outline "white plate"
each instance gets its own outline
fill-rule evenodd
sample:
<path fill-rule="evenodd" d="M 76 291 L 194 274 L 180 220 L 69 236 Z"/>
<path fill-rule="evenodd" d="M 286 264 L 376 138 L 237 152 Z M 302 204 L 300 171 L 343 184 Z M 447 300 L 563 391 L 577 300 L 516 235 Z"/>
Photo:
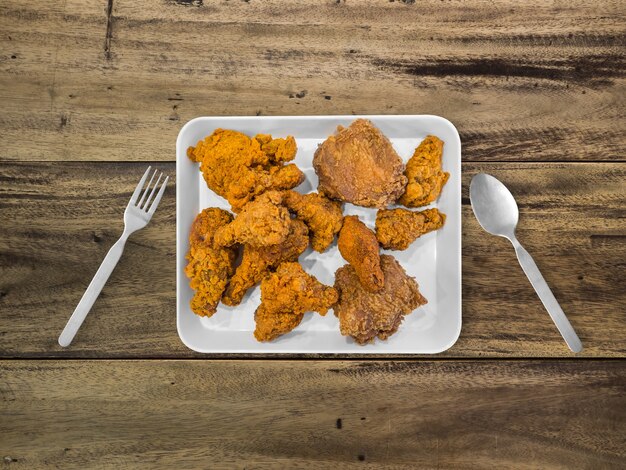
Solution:
<path fill-rule="evenodd" d="M 177 328 L 183 344 L 196 351 L 206 353 L 285 353 L 394 354 L 437 353 L 448 349 L 456 342 L 461 330 L 461 144 L 457 129 L 448 121 L 438 116 L 420 115 L 408 116 L 310 116 L 288 117 L 202 117 L 191 120 L 181 129 L 177 141 Z M 361 346 L 340 334 L 337 319 L 331 311 L 324 317 L 316 313 L 307 313 L 302 323 L 293 331 L 270 343 L 258 343 L 253 336 L 254 324 L 253 314 L 260 301 L 259 287 L 254 288 L 237 307 L 219 306 L 216 314 L 209 319 L 194 315 L 189 306 L 193 293 L 184 274 L 185 256 L 188 250 L 188 232 L 195 217 L 203 208 L 216 206 L 229 209 L 227 202 L 207 188 L 197 165 L 186 157 L 186 150 L 218 128 L 234 129 L 250 136 L 260 133 L 268 133 L 275 137 L 295 136 L 298 148 L 295 162 L 304 172 L 307 180 L 296 189 L 304 193 L 316 190 L 317 177 L 312 167 L 312 157 L 317 146 L 336 130 L 337 125 L 347 126 L 358 117 L 370 119 L 391 141 L 395 149 L 406 162 L 425 135 L 434 134 L 444 141 L 443 168 L 450 173 L 450 178 L 434 206 L 447 215 L 445 226 L 439 230 L 421 237 L 405 251 L 385 251 L 397 258 L 409 275 L 415 277 L 428 303 L 407 316 L 398 332 L 387 340 Z M 305 270 L 327 285 L 334 285 L 334 271 L 345 263 L 335 244 L 322 255 L 309 249 L 299 259 Z M 369 227 L 374 228 L 376 210 L 344 204 L 344 214 L 357 214 Z"/>

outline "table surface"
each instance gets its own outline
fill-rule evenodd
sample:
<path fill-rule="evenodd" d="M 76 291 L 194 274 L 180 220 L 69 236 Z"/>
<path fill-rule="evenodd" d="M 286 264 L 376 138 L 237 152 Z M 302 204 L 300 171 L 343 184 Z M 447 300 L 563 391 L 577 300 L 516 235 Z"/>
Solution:
<path fill-rule="evenodd" d="M 0 459 L 11 468 L 159 467 L 190 468 L 405 468 L 623 468 L 626 464 L 626 262 L 625 1 L 344 1 L 132 0 L 41 2 L 3 1 L 0 5 L 0 301 Z M 62 350 L 55 340 L 107 251 L 121 233 L 123 210 L 140 174 L 149 163 L 175 175 L 175 137 L 185 121 L 201 115 L 301 115 L 305 114 L 436 114 L 450 119 L 459 129 L 463 146 L 463 331 L 453 348 L 437 356 L 360 358 L 305 356 L 207 356 L 188 351 L 178 338 L 175 322 L 175 185 L 172 181 L 149 228 L 134 234 L 121 261 L 71 347 Z M 509 187 L 520 204 L 519 238 L 536 261 L 586 347 L 577 357 L 568 351 L 520 268 L 508 241 L 485 235 L 472 215 L 468 197 L 468 182 L 478 172 L 492 173 Z"/>

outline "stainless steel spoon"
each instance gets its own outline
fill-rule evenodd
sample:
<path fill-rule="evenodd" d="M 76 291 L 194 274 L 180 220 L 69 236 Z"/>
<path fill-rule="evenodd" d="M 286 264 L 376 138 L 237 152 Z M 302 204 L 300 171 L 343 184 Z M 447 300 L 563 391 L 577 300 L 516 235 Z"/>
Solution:
<path fill-rule="evenodd" d="M 506 187 L 497 179 L 487 174 L 479 174 L 473 177 L 470 186 L 470 199 L 473 211 L 481 226 L 488 232 L 494 235 L 504 237 L 511 241 L 514 247 L 521 266 L 568 346 L 573 352 L 578 353 L 583 349 L 581 342 L 529 253 L 524 249 L 516 238 L 515 231 L 518 222 L 519 212 L 515 199 Z"/>

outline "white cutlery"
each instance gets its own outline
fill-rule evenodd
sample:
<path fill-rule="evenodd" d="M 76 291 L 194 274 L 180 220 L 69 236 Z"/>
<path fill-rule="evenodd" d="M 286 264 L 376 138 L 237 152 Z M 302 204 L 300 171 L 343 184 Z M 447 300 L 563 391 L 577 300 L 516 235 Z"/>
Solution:
<path fill-rule="evenodd" d="M 513 244 L 520 264 L 550 316 L 570 349 L 576 353 L 580 352 L 584 347 L 529 253 L 524 249 L 515 236 L 515 230 L 518 222 L 519 212 L 515 199 L 506 186 L 494 177 L 486 174 L 479 174 L 473 177 L 470 186 L 470 199 L 473 211 L 481 226 L 489 233 L 506 238 Z"/>
<path fill-rule="evenodd" d="M 133 193 L 124 213 L 124 230 L 120 238 L 110 249 L 58 339 L 59 345 L 66 347 L 70 344 L 96 300 L 122 255 L 126 241 L 131 234 L 145 227 L 151 219 L 164 193 L 169 177 L 166 177 L 158 190 L 163 174 L 155 169 L 147 185 L 144 185 L 150 173 L 151 167 L 148 167 Z M 158 174 L 156 182 L 152 184 Z"/>

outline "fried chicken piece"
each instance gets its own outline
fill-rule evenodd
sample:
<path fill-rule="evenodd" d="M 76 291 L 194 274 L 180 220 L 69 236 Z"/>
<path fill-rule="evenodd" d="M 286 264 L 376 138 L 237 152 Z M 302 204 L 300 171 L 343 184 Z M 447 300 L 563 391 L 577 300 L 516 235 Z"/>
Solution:
<path fill-rule="evenodd" d="M 259 341 L 270 341 L 292 330 L 299 325 L 305 312 L 316 311 L 322 315 L 326 314 L 328 310 L 338 299 L 337 291 L 332 287 L 326 286 L 318 281 L 314 276 L 307 274 L 298 262 L 287 262 L 280 265 L 275 273 L 268 275 L 261 283 L 261 303 L 255 313 L 256 328 L 254 332 L 255 338 Z"/>
<path fill-rule="evenodd" d="M 372 292 L 376 292 L 381 290 L 385 282 L 384 276 L 380 264 L 379 245 L 375 234 L 355 216 L 346 216 L 338 239 L 338 247 L 342 257 L 353 266 L 364 288 Z"/>
<path fill-rule="evenodd" d="M 397 331 L 405 315 L 409 314 L 418 307 L 428 302 L 420 293 L 415 279 L 407 275 L 403 268 L 394 257 L 387 255 L 381 255 L 381 265 L 385 278 L 384 289 L 377 293 L 369 292 L 363 287 L 353 266 L 348 264 L 338 269 L 335 274 L 335 287 L 339 292 L 340 300 L 334 307 L 334 313 L 339 318 L 341 335 L 350 336 L 358 343 L 362 345 L 372 341 L 377 337 L 382 340 L 386 339 Z"/>
<path fill-rule="evenodd" d="M 290 224 L 288 237 L 281 244 L 258 247 L 254 247 L 244 244 L 241 264 L 237 268 L 229 283 L 222 300 L 227 305 L 234 306 L 240 303 L 248 289 L 262 280 L 269 270 L 277 267 L 280 263 L 288 261 L 296 261 L 301 253 L 308 247 L 309 240 L 307 226 L 301 221 L 293 218 Z"/>
<path fill-rule="evenodd" d="M 231 222 L 233 217 L 229 212 L 218 208 L 209 208 L 202 211 L 193 222 L 189 236 L 190 248 L 186 258 L 188 262 L 184 272 L 190 278 L 190 287 L 196 291 L 190 303 L 192 311 L 198 315 L 210 317 L 215 313 L 217 306 L 229 280 L 235 270 L 234 264 L 238 250 L 231 248 L 222 248 L 215 245 L 214 240 L 214 234 L 220 228 Z"/>
<path fill-rule="evenodd" d="M 242 211 L 231 223 L 218 229 L 215 234 L 215 243 L 219 246 L 230 246 L 236 243 L 258 246 L 273 245 L 283 242 L 288 234 L 291 220 L 289 212 L 281 203 L 283 199 L 282 193 L 277 191 L 269 191 L 259 196 L 253 201 L 245 205 Z"/>
<path fill-rule="evenodd" d="M 406 209 L 399 208 L 391 210 L 378 210 L 376 218 L 376 236 L 381 246 L 386 249 L 397 250 L 404 250 L 418 238 L 422 235 L 440 228 L 444 225 L 447 216 L 435 208 L 418 212 L 414 212 Z"/>
<path fill-rule="evenodd" d="M 194 147 L 188 147 L 187 154 L 192 161 L 200 162 L 200 169 L 209 188 L 229 201 L 234 212 L 239 212 L 245 204 L 264 192 L 271 189 L 281 190 L 292 189 L 304 181 L 304 174 L 293 164 L 283 166 L 283 162 L 291 161 L 295 156 L 297 150 L 294 138 L 290 136 L 285 139 L 273 139 L 268 135 L 259 135 L 252 139 L 240 132 L 231 130 L 217 129 Z"/>
<path fill-rule="evenodd" d="M 313 193 L 302 195 L 294 191 L 285 191 L 283 194 L 283 203 L 303 221 L 308 226 L 311 236 L 311 244 L 313 249 L 321 253 L 325 251 L 332 243 L 336 234 L 340 231 L 343 223 L 343 214 L 340 202 L 331 200 L 317 193 Z"/>
<path fill-rule="evenodd" d="M 264 278 L 261 284 L 261 298 L 262 304 L 268 312 L 273 313 L 281 312 L 294 313 L 300 311 L 306 312 L 315 311 L 324 316 L 327 312 L 338 299 L 338 295 L 335 289 L 320 283 L 313 275 L 307 274 L 298 262 L 282 262 L 275 272 L 270 274 Z"/>
<path fill-rule="evenodd" d="M 428 135 L 420 144 L 416 149 L 412 157 L 407 163 L 404 174 L 408 179 L 408 183 L 405 191 L 399 199 L 398 202 L 408 207 L 418 207 L 427 205 L 436 200 L 448 179 L 451 174 L 442 171 L 443 142 L 435 136 Z"/>
<path fill-rule="evenodd" d="M 383 208 L 394 201 L 403 193 L 407 180 L 403 174 L 404 164 L 393 148 L 390 142 L 369 120 L 357 119 L 347 128 L 337 127 L 337 134 L 329 137 L 316 150 L 313 161 L 313 165 L 319 178 L 318 192 L 328 197 L 367 207 Z"/>
<path fill-rule="evenodd" d="M 261 149 L 274 163 L 287 162 L 293 160 L 297 152 L 297 148 L 295 140 L 291 135 L 286 138 L 281 138 L 273 139 L 271 135 L 267 134 L 259 134 L 254 137 L 261 145 Z"/>
<path fill-rule="evenodd" d="M 260 305 L 255 312 L 254 316 L 256 324 L 254 335 L 258 342 L 269 342 L 284 334 L 288 333 L 297 327 L 301 322 L 304 317 L 304 312 L 295 313 L 283 312 L 274 313 L 268 312 L 264 306 Z"/>

